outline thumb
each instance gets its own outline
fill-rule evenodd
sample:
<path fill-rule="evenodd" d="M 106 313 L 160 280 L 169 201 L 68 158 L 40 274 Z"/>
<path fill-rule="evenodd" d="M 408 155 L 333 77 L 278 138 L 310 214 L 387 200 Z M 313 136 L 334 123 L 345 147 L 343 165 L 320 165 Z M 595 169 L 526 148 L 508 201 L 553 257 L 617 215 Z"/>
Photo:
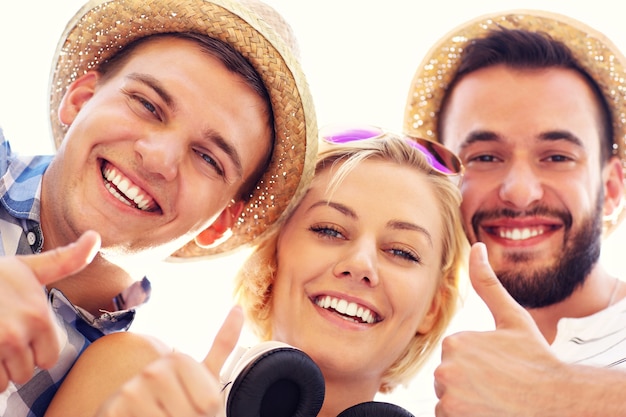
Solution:
<path fill-rule="evenodd" d="M 18 256 L 20 261 L 28 266 L 43 286 L 57 281 L 81 270 L 91 262 L 100 248 L 101 240 L 100 235 L 94 231 L 87 231 L 76 241 L 68 245 L 38 254 Z"/>
<path fill-rule="evenodd" d="M 243 326 L 243 313 L 240 306 L 234 306 L 229 313 L 217 334 L 209 352 L 203 361 L 204 364 L 214 376 L 219 377 L 219 373 L 227 359 L 236 346 Z"/>
<path fill-rule="evenodd" d="M 469 270 L 470 280 L 475 291 L 488 307 L 494 319 L 496 328 L 512 327 L 521 320 L 520 316 L 525 317 L 524 320 L 530 319 L 526 310 L 517 303 L 501 284 L 488 261 L 488 257 L 485 244 L 480 241 L 472 245 L 470 255 Z"/>

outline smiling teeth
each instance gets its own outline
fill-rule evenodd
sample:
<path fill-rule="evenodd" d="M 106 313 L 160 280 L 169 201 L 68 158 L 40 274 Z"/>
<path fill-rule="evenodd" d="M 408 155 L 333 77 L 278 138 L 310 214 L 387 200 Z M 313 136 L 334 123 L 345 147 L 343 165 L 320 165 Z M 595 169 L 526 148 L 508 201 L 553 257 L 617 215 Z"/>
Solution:
<path fill-rule="evenodd" d="M 524 228 L 522 229 L 512 229 L 502 230 L 499 232 L 499 236 L 506 239 L 519 241 L 520 240 L 524 240 L 538 236 L 544 233 L 544 229 L 536 229 Z"/>
<path fill-rule="evenodd" d="M 370 324 L 372 324 L 376 321 L 374 312 L 369 309 L 359 305 L 353 302 L 349 302 L 343 299 L 339 299 L 328 295 L 319 297 L 315 301 L 316 305 L 325 309 L 332 309 L 345 316 L 354 317 L 358 318 L 363 322 Z"/>
<path fill-rule="evenodd" d="M 139 187 L 131 184 L 129 180 L 121 176 L 114 168 L 107 166 L 103 171 L 103 177 L 109 182 L 104 185 L 110 191 L 109 192 L 122 202 L 129 206 L 138 208 L 138 209 L 147 211 L 152 199 L 144 195 Z"/>

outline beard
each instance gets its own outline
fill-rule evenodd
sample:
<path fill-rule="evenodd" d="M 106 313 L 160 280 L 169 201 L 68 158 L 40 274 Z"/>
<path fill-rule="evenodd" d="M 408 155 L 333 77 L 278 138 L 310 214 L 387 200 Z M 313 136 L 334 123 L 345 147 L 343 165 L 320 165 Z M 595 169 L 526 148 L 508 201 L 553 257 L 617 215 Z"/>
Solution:
<path fill-rule="evenodd" d="M 533 212 L 538 213 L 555 215 L 564 221 L 565 227 L 563 249 L 554 265 L 539 269 L 520 268 L 513 271 L 509 270 L 494 271 L 505 288 L 516 301 L 525 308 L 541 308 L 561 302 L 570 296 L 576 288 L 582 286 L 591 271 L 598 261 L 600 256 L 603 229 L 602 214 L 604 196 L 601 190 L 597 197 L 595 210 L 583 219 L 578 229 L 572 229 L 572 219 L 569 213 L 551 211 L 547 209 L 538 209 Z M 512 254 L 507 256 L 507 261 L 516 263 L 521 266 L 532 258 L 528 254 Z M 477 213 L 473 221 L 474 231 L 478 230 L 477 225 L 481 219 L 494 216 L 494 213 Z M 520 214 L 514 214 L 507 210 L 499 211 L 498 216 L 518 217 Z"/>

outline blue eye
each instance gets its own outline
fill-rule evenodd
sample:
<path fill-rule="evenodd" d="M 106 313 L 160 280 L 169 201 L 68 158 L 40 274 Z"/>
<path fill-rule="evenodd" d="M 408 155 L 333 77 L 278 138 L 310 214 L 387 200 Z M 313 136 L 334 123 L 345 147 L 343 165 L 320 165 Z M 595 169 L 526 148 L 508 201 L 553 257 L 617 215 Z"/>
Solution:
<path fill-rule="evenodd" d="M 198 150 L 194 150 L 202 159 L 216 171 L 219 176 L 224 177 L 225 175 L 224 171 L 216 160 L 211 156 L 210 155 Z"/>
<path fill-rule="evenodd" d="M 409 251 L 402 249 L 390 249 L 389 252 L 394 256 L 402 258 L 412 262 L 419 263 L 421 263 L 421 260 L 419 256 L 411 251 Z"/>
<path fill-rule="evenodd" d="M 312 226 L 308 229 L 323 238 L 343 238 L 343 236 L 336 228 L 329 226 Z"/>
<path fill-rule="evenodd" d="M 142 115 L 147 111 L 151 115 L 155 116 L 160 122 L 162 119 L 161 114 L 158 107 L 148 100 L 142 95 L 129 91 L 122 89 L 122 93 L 130 99 L 130 103 L 131 107 L 137 114 Z"/>
<path fill-rule="evenodd" d="M 146 100 L 140 97 L 137 97 L 137 100 L 142 104 L 144 108 L 146 108 L 149 112 L 158 116 L 156 107 L 153 104 Z"/>

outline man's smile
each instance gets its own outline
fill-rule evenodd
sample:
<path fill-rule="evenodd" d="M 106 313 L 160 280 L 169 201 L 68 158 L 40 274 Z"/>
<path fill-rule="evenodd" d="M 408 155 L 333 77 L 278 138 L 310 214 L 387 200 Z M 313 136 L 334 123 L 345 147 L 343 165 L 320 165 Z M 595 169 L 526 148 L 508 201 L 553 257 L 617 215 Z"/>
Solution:
<path fill-rule="evenodd" d="M 504 239 L 516 241 L 523 241 L 543 235 L 548 232 L 557 230 L 559 226 L 551 226 L 541 225 L 539 226 L 517 227 L 485 226 L 483 228 L 486 233 Z"/>
<path fill-rule="evenodd" d="M 105 160 L 102 165 L 102 175 L 104 180 L 104 184 L 108 191 L 120 201 L 125 204 L 143 211 L 152 212 L 161 211 L 155 200 L 144 190 L 135 184 L 112 165 Z"/>

